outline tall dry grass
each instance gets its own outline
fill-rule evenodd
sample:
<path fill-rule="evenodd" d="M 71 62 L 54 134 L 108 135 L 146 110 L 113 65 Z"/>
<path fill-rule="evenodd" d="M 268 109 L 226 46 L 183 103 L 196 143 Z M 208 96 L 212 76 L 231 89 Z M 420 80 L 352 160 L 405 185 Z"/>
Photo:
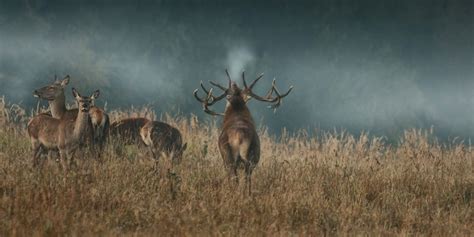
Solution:
<path fill-rule="evenodd" d="M 472 236 L 474 228 L 473 197 L 474 190 L 473 153 L 470 146 L 459 143 L 440 144 L 429 131 L 411 130 L 404 133 L 398 145 L 385 144 L 383 139 L 362 134 L 358 137 L 345 133 L 321 133 L 312 137 L 303 131 L 293 134 L 283 133 L 280 138 L 271 137 L 264 128 L 259 131 L 262 145 L 261 161 L 255 170 L 252 197 L 244 195 L 243 180 L 236 186 L 229 184 L 217 148 L 218 126 L 200 122 L 195 116 L 183 117 L 162 116 L 163 120 L 179 128 L 188 146 L 181 165 L 172 169 L 167 159 L 160 160 L 158 166 L 134 146 L 127 146 L 119 153 L 110 144 L 104 152 L 105 161 L 100 164 L 88 158 L 80 159 L 76 169 L 65 175 L 54 161 L 48 161 L 42 169 L 31 169 L 31 153 L 22 120 L 4 120 L 0 130 L 0 236 L 47 236 L 66 235 L 76 236 L 155 235 L 163 236 L 174 235 L 224 236 L 247 235 L 255 236 L 322 235 L 407 235 Z M 136 115 L 157 117 L 151 110 L 135 109 L 131 111 L 111 111 L 113 119 Z M 12 114 L 4 105 L 2 119 Z"/>

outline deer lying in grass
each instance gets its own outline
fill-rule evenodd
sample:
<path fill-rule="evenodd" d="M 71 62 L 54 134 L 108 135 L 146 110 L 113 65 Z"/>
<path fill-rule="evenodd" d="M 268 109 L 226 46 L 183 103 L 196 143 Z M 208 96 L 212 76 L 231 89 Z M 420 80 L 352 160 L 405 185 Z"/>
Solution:
<path fill-rule="evenodd" d="M 172 163 L 177 164 L 181 162 L 182 156 L 188 144 L 183 144 L 182 136 L 178 129 L 167 124 L 162 122 L 154 121 L 148 121 L 140 130 L 140 135 L 142 139 L 146 146 L 148 146 L 150 150 L 153 155 L 154 159 L 159 160 L 160 156 L 163 154 L 172 158 Z"/>
<path fill-rule="evenodd" d="M 206 94 L 206 97 L 202 99 L 197 95 L 198 89 L 194 90 L 194 96 L 202 105 L 205 112 L 212 115 L 217 115 L 224 116 L 222 127 L 218 142 L 219 150 L 225 166 L 229 173 L 229 177 L 234 178 L 238 183 L 237 170 L 243 164 L 246 176 L 246 184 L 248 187 L 249 196 L 251 193 L 251 175 L 253 170 L 258 163 L 260 158 L 260 141 L 250 112 L 246 104 L 251 98 L 261 101 L 273 103 L 270 107 L 274 109 L 280 106 L 282 99 L 291 92 L 292 87 L 285 93 L 281 95 L 276 87 L 274 79 L 271 88 L 265 97 L 254 94 L 252 90 L 255 85 L 263 76 L 263 74 L 258 77 L 248 86 L 246 82 L 244 73 L 242 73 L 242 80 L 244 85 L 244 89 L 240 89 L 235 82 L 232 81 L 227 70 L 228 86 L 227 88 L 217 83 L 211 81 L 210 83 L 225 92 L 217 97 L 212 94 L 213 89 L 207 90 L 201 80 L 201 87 Z M 224 114 L 212 111 L 208 107 L 225 98 L 227 102 Z M 275 97 L 272 96 L 275 92 Z"/>
<path fill-rule="evenodd" d="M 51 84 L 38 89 L 33 92 L 34 96 L 48 101 L 51 112 L 52 118 L 62 119 L 60 118 L 74 119 L 78 116 L 78 109 L 73 109 L 67 110 L 65 103 L 65 98 L 64 89 L 68 84 L 70 80 L 69 74 L 63 79 L 58 81 L 55 76 L 55 81 Z M 93 127 L 94 137 L 94 143 L 99 145 L 99 148 L 102 149 L 106 141 L 106 135 L 109 125 L 109 118 L 105 111 L 95 106 L 91 106 L 89 113 L 90 113 L 90 119 Z"/>
<path fill-rule="evenodd" d="M 86 145 L 92 150 L 93 144 L 91 142 L 94 138 L 93 130 L 89 115 L 92 101 L 99 97 L 99 90 L 95 91 L 90 97 L 82 97 L 74 88 L 72 89 L 73 95 L 78 105 L 79 110 L 77 115 L 74 119 L 66 116 L 58 119 L 44 114 L 38 115 L 32 118 L 28 124 L 28 132 L 33 150 L 33 165 L 37 167 L 42 150 L 59 150 L 61 161 L 63 164 L 63 168 L 67 169 L 67 160 L 70 159 L 71 164 L 73 161 L 73 155 L 77 149 Z"/>
<path fill-rule="evenodd" d="M 126 145 L 138 144 L 143 144 L 140 133 L 141 128 L 147 123 L 151 121 L 145 118 L 127 118 L 117 121 L 113 122 L 110 127 L 109 133 L 110 137 L 116 140 L 120 141 L 121 144 Z"/>

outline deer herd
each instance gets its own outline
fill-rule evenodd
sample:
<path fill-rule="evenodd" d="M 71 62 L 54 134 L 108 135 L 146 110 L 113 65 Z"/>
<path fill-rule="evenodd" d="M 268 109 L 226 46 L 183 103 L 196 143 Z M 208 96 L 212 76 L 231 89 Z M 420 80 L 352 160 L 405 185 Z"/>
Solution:
<path fill-rule="evenodd" d="M 101 95 L 98 89 L 89 96 L 82 95 L 73 87 L 72 93 L 77 105 L 77 109 L 67 109 L 66 104 L 65 89 L 71 78 L 67 76 L 61 80 L 55 79 L 53 83 L 33 91 L 34 96 L 48 101 L 50 113 L 39 113 L 30 120 L 27 127 L 33 153 L 33 166 L 36 167 L 41 164 L 41 155 L 51 156 L 59 151 L 59 158 L 65 171 L 69 170 L 78 152 L 89 155 L 101 162 L 101 154 L 107 142 L 115 139 L 120 145 L 137 145 L 148 149 L 157 162 L 161 156 L 171 157 L 172 164 L 179 164 L 187 145 L 183 140 L 180 131 L 176 128 L 166 123 L 159 121 L 153 121 L 142 117 L 122 119 L 111 123 L 108 115 L 103 109 L 94 105 L 94 101 Z M 243 88 L 239 87 L 226 70 L 228 82 L 227 88 L 216 82 L 210 81 L 211 85 L 223 91 L 221 95 L 215 96 L 212 88 L 207 90 L 202 81 L 200 85 L 205 94 L 202 98 L 198 96 L 198 88 L 193 92 L 194 96 L 201 104 L 204 112 L 214 116 L 223 116 L 221 131 L 218 140 L 218 148 L 229 178 L 238 182 L 237 172 L 239 168 L 243 168 L 245 172 L 245 179 L 249 194 L 251 191 L 251 173 L 260 160 L 260 140 L 251 114 L 246 104 L 250 99 L 271 103 L 270 108 L 275 109 L 280 106 L 282 99 L 291 92 L 292 87 L 285 93 L 281 94 L 276 87 L 274 79 L 268 93 L 264 96 L 260 96 L 254 93 L 253 89 L 257 82 L 262 78 L 263 74 L 256 78 L 251 84 L 247 84 L 244 73 L 242 73 Z M 227 102 L 223 113 L 213 111 L 209 107 L 225 98 Z"/>

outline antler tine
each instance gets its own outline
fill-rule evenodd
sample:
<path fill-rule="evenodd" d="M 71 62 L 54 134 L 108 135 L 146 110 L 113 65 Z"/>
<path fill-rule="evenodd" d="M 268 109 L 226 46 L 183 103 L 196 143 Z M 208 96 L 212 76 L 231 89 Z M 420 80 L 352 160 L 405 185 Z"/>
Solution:
<path fill-rule="evenodd" d="M 290 86 L 289 90 L 285 93 L 283 95 L 281 94 L 276 86 L 276 79 L 274 78 L 272 82 L 272 91 L 275 91 L 275 93 L 277 96 L 277 100 L 275 104 L 268 106 L 273 109 L 275 113 L 276 109 L 277 108 L 281 105 L 282 99 L 283 98 L 287 96 L 291 91 L 293 88 L 293 86 Z"/>
<path fill-rule="evenodd" d="M 292 91 L 293 88 L 293 86 L 292 84 L 289 88 L 289 90 L 284 94 L 280 96 L 285 97 Z"/>
<path fill-rule="evenodd" d="M 210 106 L 214 104 L 216 102 L 223 98 L 224 97 L 222 95 L 218 97 L 217 98 L 212 95 L 212 91 L 213 89 L 212 87 L 209 91 L 209 92 L 206 99 L 206 103 L 203 103 L 203 109 L 205 112 L 214 116 L 217 115 L 222 116 L 225 114 L 215 112 L 209 109 L 208 106 Z M 219 99 L 219 97 L 222 97 L 222 98 Z M 225 94 L 226 93 L 222 94 L 225 95 Z"/>
<path fill-rule="evenodd" d="M 204 86 L 202 82 L 201 81 L 201 86 L 206 95 L 204 99 L 201 99 L 197 94 L 199 89 L 195 89 L 193 93 L 195 98 L 202 104 L 203 111 L 209 114 L 214 116 L 217 115 L 223 115 L 222 113 L 218 113 L 213 111 L 209 109 L 209 106 L 211 106 L 218 101 L 224 98 L 226 94 L 227 93 L 224 93 L 221 95 L 217 97 L 213 96 L 212 94 L 213 88 L 212 88 L 208 91 Z"/>
<path fill-rule="evenodd" d="M 209 94 L 209 91 L 205 88 L 202 79 L 200 82 L 200 85 L 203 91 L 207 94 Z M 198 90 L 197 88 L 196 90 Z"/>
<path fill-rule="evenodd" d="M 275 77 L 272 82 L 272 86 L 269 90 L 265 96 L 265 98 L 271 98 L 272 95 L 274 90 L 275 90 L 275 86 L 274 88 L 275 82 Z"/>
<path fill-rule="evenodd" d="M 205 103 L 205 101 L 198 97 L 200 96 L 197 95 L 198 89 L 195 89 L 193 93 L 194 96 L 199 102 L 204 103 Z"/>
<path fill-rule="evenodd" d="M 263 73 L 259 75 L 251 84 L 249 88 L 252 89 L 253 89 L 253 88 L 258 81 L 264 76 L 264 73 Z"/>
<path fill-rule="evenodd" d="M 278 97 L 282 98 L 287 96 L 292 90 L 293 89 L 293 85 L 290 86 L 288 91 L 282 95 L 276 86 L 276 79 L 274 78 L 272 82 L 272 89 L 274 90 Z"/>
<path fill-rule="evenodd" d="M 225 91 L 228 89 L 223 86 L 213 81 L 209 81 L 209 83 L 213 85 L 214 86 L 215 86 L 224 91 Z"/>
<path fill-rule="evenodd" d="M 225 71 L 228 78 L 228 82 L 229 86 L 228 85 L 229 89 L 231 86 L 231 82 L 232 82 L 231 78 L 227 69 Z"/>
<path fill-rule="evenodd" d="M 274 78 L 272 82 L 272 85 L 265 97 L 262 97 L 257 95 L 252 92 L 251 88 L 249 88 L 249 95 L 257 100 L 267 102 L 274 103 L 268 107 L 274 109 L 274 113 L 281 104 L 283 98 L 287 96 L 292 90 L 294 86 L 290 86 L 289 90 L 284 94 L 280 94 L 280 93 L 276 86 L 276 79 Z M 272 97 L 273 92 L 275 92 L 276 96 L 277 97 Z"/>
<path fill-rule="evenodd" d="M 243 71 L 242 74 L 242 78 L 245 90 L 246 89 L 248 88 L 245 78 L 245 71 Z"/>

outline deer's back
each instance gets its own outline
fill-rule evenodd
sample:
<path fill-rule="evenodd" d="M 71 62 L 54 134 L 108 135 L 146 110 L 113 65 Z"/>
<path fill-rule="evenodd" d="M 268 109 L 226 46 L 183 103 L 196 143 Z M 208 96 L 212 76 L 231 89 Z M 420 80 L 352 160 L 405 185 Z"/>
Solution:
<path fill-rule="evenodd" d="M 118 137 L 128 144 L 135 143 L 139 142 L 141 140 L 140 135 L 140 130 L 149 120 L 145 118 L 126 118 L 128 119 L 123 119 L 115 122 L 111 124 L 110 129 L 110 135 L 114 137 Z"/>
<path fill-rule="evenodd" d="M 219 148 L 221 153 L 230 149 L 231 154 L 236 154 L 240 157 L 233 157 L 233 159 L 244 158 L 251 162 L 255 164 L 258 163 L 260 155 L 260 143 L 259 138 L 252 119 L 250 116 L 236 116 L 225 119 L 223 125 L 221 133 L 219 137 Z"/>
<path fill-rule="evenodd" d="M 182 148 L 183 143 L 181 134 L 178 129 L 167 124 L 162 122 L 156 121 L 150 121 L 145 124 L 140 130 L 140 134 L 144 143 L 149 146 L 153 146 L 158 147 L 166 151 L 170 152 L 178 150 Z"/>
<path fill-rule="evenodd" d="M 108 117 L 104 110 L 103 110 L 100 108 L 95 106 L 91 107 L 91 108 L 89 113 L 91 118 L 92 123 L 97 126 L 104 127 L 106 122 L 108 121 Z"/>

